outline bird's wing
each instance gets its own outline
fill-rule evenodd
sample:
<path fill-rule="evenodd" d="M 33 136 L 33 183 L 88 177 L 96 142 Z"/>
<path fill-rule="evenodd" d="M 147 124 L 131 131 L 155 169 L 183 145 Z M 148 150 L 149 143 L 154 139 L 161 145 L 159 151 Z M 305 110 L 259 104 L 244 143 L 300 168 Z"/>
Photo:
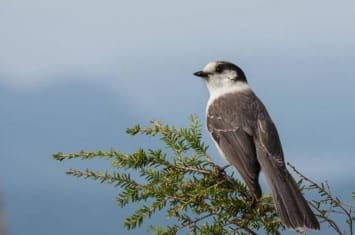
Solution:
<path fill-rule="evenodd" d="M 258 139 L 256 142 L 257 148 L 258 148 L 265 153 L 258 157 L 258 161 L 271 161 L 272 165 L 280 169 L 286 169 L 284 161 L 283 153 L 281 144 L 277 130 L 270 117 L 265 118 L 257 120 L 257 135 Z"/>
<path fill-rule="evenodd" d="M 260 171 L 260 167 L 257 161 L 256 156 L 256 152 L 253 137 L 247 133 L 249 128 L 244 128 L 236 122 L 230 121 L 217 117 L 211 115 L 207 117 L 207 122 L 208 128 L 216 144 L 224 158 L 231 164 L 236 167 L 251 191 L 258 197 L 262 196 L 260 187 L 258 183 L 258 176 Z"/>
<path fill-rule="evenodd" d="M 275 125 L 270 118 L 265 111 L 265 112 L 262 112 L 261 118 L 257 120 L 257 123 L 255 143 L 258 161 L 261 167 L 271 191 L 276 210 L 282 221 L 288 228 L 303 228 L 305 227 L 315 229 L 319 229 L 319 223 L 298 188 L 297 184 L 285 166 L 281 144 Z"/>

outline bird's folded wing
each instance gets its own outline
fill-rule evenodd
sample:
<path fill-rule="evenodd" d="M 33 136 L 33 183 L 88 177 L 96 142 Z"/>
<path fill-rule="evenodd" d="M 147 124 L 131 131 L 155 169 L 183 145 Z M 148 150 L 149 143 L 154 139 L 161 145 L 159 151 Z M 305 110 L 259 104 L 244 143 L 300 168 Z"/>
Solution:
<path fill-rule="evenodd" d="M 210 129 L 212 136 L 225 158 L 228 162 L 236 167 L 248 186 L 253 190 L 257 187 L 258 183 L 258 176 L 260 169 L 259 165 L 256 158 L 256 153 L 254 144 L 253 137 L 248 135 L 241 127 L 233 129 L 227 128 Z"/>
<path fill-rule="evenodd" d="M 274 166 L 280 169 L 286 169 L 285 165 L 283 155 L 281 144 L 277 130 L 274 124 L 271 119 L 262 119 L 264 120 L 259 119 L 257 122 L 257 133 L 258 139 L 256 142 L 257 148 L 260 148 L 265 154 L 259 154 L 258 157 L 259 161 L 271 161 Z"/>

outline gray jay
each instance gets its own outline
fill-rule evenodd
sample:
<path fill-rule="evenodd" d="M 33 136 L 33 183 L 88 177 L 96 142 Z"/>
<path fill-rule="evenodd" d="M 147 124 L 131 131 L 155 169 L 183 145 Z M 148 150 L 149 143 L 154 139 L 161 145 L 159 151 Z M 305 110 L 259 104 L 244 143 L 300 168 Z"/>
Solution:
<path fill-rule="evenodd" d="M 193 75 L 203 78 L 206 83 L 210 95 L 208 101 L 206 114 L 207 120 L 207 127 L 219 152 L 224 159 L 236 168 L 250 190 L 255 199 L 259 199 L 262 195 L 261 188 L 258 181 L 259 172 L 263 171 L 268 185 L 270 189 L 276 210 L 282 222 L 287 228 L 298 229 L 311 228 L 309 229 L 319 230 L 319 223 L 300 191 L 295 181 L 286 168 L 281 144 L 277 130 L 263 103 L 255 94 L 249 86 L 245 75 L 241 68 L 231 63 L 222 61 L 208 63 L 202 70 L 195 73 Z"/>

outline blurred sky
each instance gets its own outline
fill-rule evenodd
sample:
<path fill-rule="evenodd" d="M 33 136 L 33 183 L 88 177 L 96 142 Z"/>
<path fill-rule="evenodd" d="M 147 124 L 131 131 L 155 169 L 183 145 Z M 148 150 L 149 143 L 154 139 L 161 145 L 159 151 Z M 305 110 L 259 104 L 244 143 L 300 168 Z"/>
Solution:
<path fill-rule="evenodd" d="M 327 180 L 339 196 L 347 198 L 354 189 L 355 121 L 355 1 L 275 1 L 184 1 L 123 1 L 63 0 L 59 1 L 37 0 L 0 0 L 0 197 L 3 201 L 8 234 L 122 234 L 122 220 L 133 208 L 118 208 L 113 200 L 118 190 L 93 182 L 75 179 L 65 175 L 64 171 L 70 167 L 106 169 L 105 163 L 76 161 L 58 163 L 51 158 L 51 154 L 60 151 L 65 152 L 114 148 L 129 152 L 142 144 L 124 134 L 125 128 L 137 123 L 147 123 L 152 117 L 177 126 L 186 124 L 189 115 L 195 113 L 203 120 L 208 94 L 203 82 L 191 75 L 207 63 L 214 60 L 230 60 L 243 68 L 252 87 L 268 108 L 280 132 L 286 158 L 306 175 L 320 181 Z M 217 155 L 215 149 L 211 145 L 211 153 Z M 206 142 L 211 143 L 205 130 Z M 160 224 L 163 218 L 154 218 Z M 217 163 L 224 163 L 217 157 Z M 142 229 L 129 234 L 137 234 Z"/>

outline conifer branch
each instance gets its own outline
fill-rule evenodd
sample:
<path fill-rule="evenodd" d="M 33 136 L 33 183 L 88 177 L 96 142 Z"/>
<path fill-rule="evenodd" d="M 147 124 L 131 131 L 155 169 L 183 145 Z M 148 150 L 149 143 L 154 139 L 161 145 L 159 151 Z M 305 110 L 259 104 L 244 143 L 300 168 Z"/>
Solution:
<path fill-rule="evenodd" d="M 353 235 L 353 223 L 354 219 L 353 210 L 354 206 L 343 202 L 337 197 L 333 196 L 332 191 L 331 193 L 330 187 L 327 181 L 324 183 L 318 184 L 298 171 L 295 166 L 294 166 L 289 163 L 286 164 L 304 181 L 308 184 L 304 186 L 304 190 L 310 191 L 312 190 L 316 190 L 318 194 L 321 198 L 317 200 L 308 201 L 310 205 L 316 212 L 316 216 L 320 218 L 320 223 L 326 223 L 335 230 L 337 234 L 342 235 L 347 233 L 341 230 L 339 226 L 332 217 L 332 214 L 344 215 L 346 218 L 345 220 L 349 227 L 349 234 Z"/>
<path fill-rule="evenodd" d="M 59 161 L 74 159 L 93 159 L 102 158 L 110 162 L 110 171 L 95 171 L 87 169 L 83 170 L 69 169 L 67 174 L 82 178 L 91 179 L 110 184 L 121 189 L 116 198 L 119 206 L 123 207 L 129 204 L 138 203 L 138 208 L 124 220 L 124 228 L 131 229 L 139 227 L 144 221 L 160 211 L 174 221 L 173 225 L 164 227 L 158 226 L 152 226 L 150 231 L 160 235 L 175 234 L 179 231 L 194 234 L 256 234 L 263 230 L 268 234 L 278 234 L 285 229 L 278 218 L 270 195 L 265 195 L 256 202 L 251 195 L 244 183 L 237 179 L 233 173 L 228 173 L 222 168 L 214 163 L 207 152 L 208 146 L 202 141 L 201 126 L 196 116 L 192 116 L 188 127 L 178 128 L 153 120 L 147 128 L 139 125 L 127 129 L 127 135 L 143 135 L 160 140 L 163 146 L 157 149 L 145 149 L 141 148 L 131 153 L 123 153 L 115 150 L 90 152 L 84 151 L 66 154 L 60 152 L 52 156 Z M 329 215 L 337 213 L 345 215 L 351 235 L 353 223 L 355 219 L 353 206 L 343 203 L 331 193 L 327 183 L 319 185 L 303 175 L 293 166 L 288 164 L 301 178 L 300 183 L 304 191 L 316 190 L 321 199 L 308 201 L 319 217 L 339 234 L 342 234 L 339 226 Z"/>

